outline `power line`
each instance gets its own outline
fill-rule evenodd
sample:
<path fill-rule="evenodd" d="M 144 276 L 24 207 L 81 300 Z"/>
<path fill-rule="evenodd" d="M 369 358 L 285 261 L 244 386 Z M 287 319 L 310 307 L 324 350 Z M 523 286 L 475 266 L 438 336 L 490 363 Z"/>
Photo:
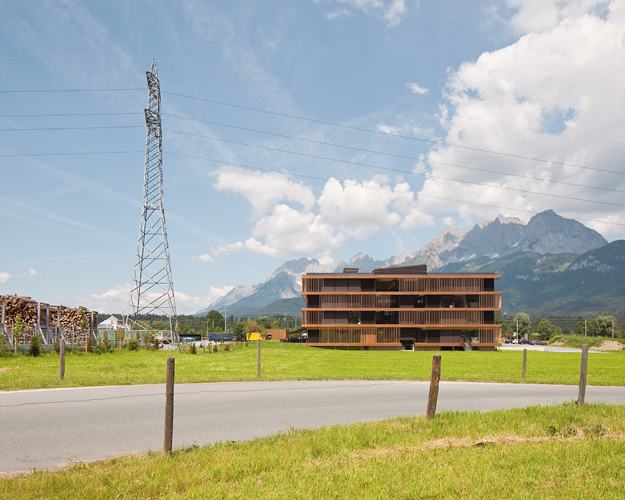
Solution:
<path fill-rule="evenodd" d="M 416 161 L 423 161 L 428 163 L 459 168 L 520 178 L 558 184 L 621 193 L 625 193 L 625 191 L 601 187 L 592 186 L 548 179 L 533 177 L 481 168 L 465 166 L 461 165 L 429 160 L 423 160 L 417 157 L 413 157 L 349 146 L 293 136 L 244 127 L 237 126 L 228 124 L 178 115 L 162 113 L 164 115 L 177 118 L 230 128 L 295 140 L 322 145 L 347 149 L 355 151 L 376 154 L 391 157 Z"/>
<path fill-rule="evenodd" d="M 437 115 L 440 111 L 436 111 L 404 105 L 396 104 L 375 100 L 347 95 L 326 91 L 317 90 L 304 87 L 296 87 L 306 91 L 329 95 L 343 98 L 368 102 L 394 107 L 405 109 L 409 109 L 433 115 Z M 472 117 L 455 113 L 453 117 L 457 117 L 469 120 L 509 127 L 540 132 L 544 132 L 542 129 L 517 125 Z M 566 133 L 561 133 L 557 135 L 575 138 L 579 138 L 588 140 L 620 145 L 625 145 L 623 142 L 609 140 L 577 135 Z"/>
<path fill-rule="evenodd" d="M 480 148 L 476 148 L 432 140 L 398 134 L 384 132 L 380 131 L 320 120 L 277 112 L 235 104 L 164 91 L 164 94 L 226 106 L 241 109 L 294 119 L 343 128 L 347 129 L 410 140 L 443 146 L 496 155 L 558 165 L 567 166 L 616 174 L 625 176 L 625 172 L 621 172 L 591 167 L 552 160 L 531 157 L 515 154 L 488 150 Z"/>
<path fill-rule="evenodd" d="M 293 88 L 315 93 L 324 94 L 348 99 L 394 107 L 413 110 L 432 115 L 437 115 L 439 111 L 411 106 L 391 103 L 388 102 L 342 94 L 334 92 L 326 91 L 299 86 Z M 461 115 L 456 113 L 453 117 L 458 117 L 469 120 L 509 127 L 540 132 L 544 132 L 542 129 L 523 126 L 471 117 L 466 115 Z M 561 133 L 557 135 L 619 145 L 625 145 L 623 142 L 578 135 L 567 133 Z M 223 74 L 223 72 L 216 71 L 204 66 L 196 66 L 161 60 L 157 59 L 156 61 L 181 67 L 189 68 L 204 71 L 208 71 L 214 74 Z"/>
<path fill-rule="evenodd" d="M 387 171 L 438 179 L 447 180 L 469 184 L 525 193 L 535 194 L 545 196 L 583 202 L 600 204 L 625 208 L 625 205 L 607 202 L 597 201 L 574 197 L 531 191 L 524 189 L 520 189 L 455 179 L 441 176 L 436 176 L 431 174 L 417 173 L 388 167 L 384 167 L 363 163 L 326 157 L 317 155 L 273 148 L 217 138 L 169 129 L 162 129 L 165 131 L 229 143 L 273 151 L 301 156 L 328 161 L 342 163 Z"/>
<path fill-rule="evenodd" d="M 134 88 L 111 88 L 107 89 L 52 89 L 22 90 L 0 90 L 0 93 L 74 93 L 74 92 L 78 93 L 83 92 L 87 93 L 92 92 L 107 92 L 130 91 L 144 91 L 144 89 Z"/>
<path fill-rule="evenodd" d="M 117 129 L 140 128 L 144 127 L 137 125 L 127 125 L 125 126 L 92 126 L 70 127 L 53 127 L 31 128 L 20 128 L 0 129 L 0 132 L 13 132 L 36 131 L 44 131 L 67 130 L 81 130 L 104 129 Z"/>
<path fill-rule="evenodd" d="M 207 161 L 224 165 L 234 166 L 246 169 L 284 174 L 286 173 L 293 176 L 326 182 L 335 182 L 341 184 L 341 181 L 334 179 L 329 179 L 313 176 L 282 171 L 274 169 L 268 169 L 259 167 L 255 167 L 219 160 L 189 155 L 167 151 L 164 151 L 165 154 Z M 451 202 L 456 203 L 463 203 L 502 210 L 507 210 L 526 213 L 534 215 L 541 213 L 539 212 L 527 210 L 480 203 L 468 201 L 432 196 L 419 193 L 419 197 Z M 389 188 L 369 186 L 362 185 L 355 182 L 344 181 L 343 184 L 356 186 L 369 189 L 374 189 L 392 192 L 396 194 L 405 194 L 414 195 L 415 193 L 411 191 L 400 191 Z M 620 223 L 575 217 L 576 220 L 620 226 L 625 226 L 625 224 Z"/>
<path fill-rule="evenodd" d="M 134 151 L 116 151 L 94 152 L 83 152 L 61 153 L 43 153 L 21 154 L 0 154 L 0 157 L 27 157 L 50 156 L 67 156 L 90 155 L 98 155 L 121 154 L 125 154 L 144 153 L 144 150 L 138 150 Z"/>
<path fill-rule="evenodd" d="M 111 112 L 107 113 L 65 113 L 43 114 L 0 114 L 0 117 L 9 117 L 13 118 L 18 117 L 53 117 L 76 116 L 98 116 L 121 115 L 144 115 L 144 112 Z"/>

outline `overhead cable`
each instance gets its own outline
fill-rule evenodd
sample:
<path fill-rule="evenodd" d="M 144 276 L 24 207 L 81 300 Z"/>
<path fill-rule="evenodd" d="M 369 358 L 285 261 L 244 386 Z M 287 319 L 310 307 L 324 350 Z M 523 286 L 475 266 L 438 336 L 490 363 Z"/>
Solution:
<path fill-rule="evenodd" d="M 219 101 L 180 94 L 171 92 L 163 91 L 164 94 L 226 106 L 241 109 L 294 119 L 342 128 L 386 136 L 399 138 L 443 146 L 484 153 L 551 164 L 574 167 L 584 169 L 592 170 L 621 175 L 625 175 L 625 172 L 621 172 L 552 160 L 531 157 L 515 154 L 465 146 L 439 141 L 385 132 L 381 131 L 320 120 L 272 111 Z"/>
<path fill-rule="evenodd" d="M 296 177 L 304 178 L 326 182 L 335 182 L 340 184 L 357 186 L 363 188 L 381 190 L 398 194 L 414 195 L 415 193 L 411 191 L 404 191 L 388 188 L 372 186 L 368 186 L 346 180 L 342 182 L 338 180 L 331 178 L 330 179 L 272 169 L 248 166 L 246 165 L 190 155 L 168 151 L 164 151 L 165 154 L 207 161 L 224 165 L 234 166 L 246 169 L 290 175 Z M 542 213 L 528 210 L 480 203 L 471 201 L 461 200 L 425 195 L 418 193 L 419 197 L 457 203 L 463 203 L 502 210 L 507 210 L 526 213 L 534 215 Z M 575 217 L 576 220 L 620 226 L 625 227 L 625 224 L 599 220 Z"/>
<path fill-rule="evenodd" d="M 519 174 L 510 173 L 487 169 L 467 166 L 437 161 L 421 159 L 421 158 L 378 151 L 315 140 L 292 136 L 250 128 L 231 125 L 207 120 L 203 120 L 184 116 L 166 113 L 162 113 L 162 115 L 225 127 L 240 130 L 252 132 L 316 144 L 346 149 L 361 152 L 376 154 L 390 157 L 424 162 L 432 164 L 447 166 L 476 171 L 515 177 L 538 181 L 599 190 L 622 193 L 625 193 L 625 191 L 602 187 L 599 187 L 561 181 L 527 176 Z"/>
<path fill-rule="evenodd" d="M 383 167 L 364 163 L 321 156 L 269 147 L 256 145 L 196 134 L 168 129 L 163 128 L 163 131 L 213 140 L 240 145 L 301 156 L 328 161 L 353 165 L 405 174 L 452 181 L 475 185 L 512 191 L 565 199 L 584 202 L 621 207 L 625 208 L 625 205 L 608 202 L 598 201 L 560 195 L 532 191 L 514 188 L 454 179 L 452 178 L 408 171 L 387 167 Z"/>

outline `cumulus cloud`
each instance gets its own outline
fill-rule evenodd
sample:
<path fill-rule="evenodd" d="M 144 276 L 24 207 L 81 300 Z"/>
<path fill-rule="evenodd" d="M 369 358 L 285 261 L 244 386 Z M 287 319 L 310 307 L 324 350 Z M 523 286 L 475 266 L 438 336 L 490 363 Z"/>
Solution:
<path fill-rule="evenodd" d="M 0 283 L 7 283 L 12 277 L 13 276 L 9 273 L 4 272 L 0 272 Z"/>
<path fill-rule="evenodd" d="M 284 200 L 291 201 L 302 205 L 307 211 L 315 204 L 315 197 L 310 188 L 302 183 L 293 181 L 286 175 L 275 172 L 269 172 L 247 171 L 243 169 L 230 167 L 223 167 L 216 172 L 217 179 L 213 186 L 219 191 L 229 191 L 242 194 L 252 205 L 252 218 L 259 218 L 277 203 Z"/>
<path fill-rule="evenodd" d="M 417 83 L 407 83 L 406 86 L 412 93 L 415 93 L 423 95 L 428 93 L 430 89 L 419 86 Z"/>
<path fill-rule="evenodd" d="M 325 255 L 333 249 L 342 246 L 350 238 L 362 239 L 370 236 L 382 228 L 402 223 L 414 227 L 417 219 L 422 223 L 428 223 L 431 219 L 426 217 L 418 218 L 415 213 L 415 195 L 406 182 L 398 181 L 393 189 L 388 178 L 384 175 L 377 175 L 366 181 L 348 180 L 341 182 L 334 178 L 328 179 L 319 197 L 312 204 L 309 200 L 301 209 L 280 202 L 267 211 L 255 222 L 249 239 L 211 248 L 212 256 L 245 250 L 268 255 L 272 257 Z M 252 180 L 262 179 L 263 174 L 256 172 L 237 172 L 241 184 L 246 185 Z M 281 173 L 283 178 L 273 176 L 279 185 L 296 185 Z M 297 183 L 299 189 L 312 195 L 312 190 Z M 239 190 L 244 197 L 256 195 L 247 190 Z M 247 174 L 250 179 L 242 178 Z"/>
<path fill-rule="evenodd" d="M 428 155 L 432 175 L 483 183 L 489 186 L 478 186 L 442 179 L 427 179 L 419 193 L 421 200 L 416 207 L 424 213 L 449 212 L 450 206 L 464 219 L 491 217 L 502 209 L 479 206 L 475 203 L 535 212 L 550 208 L 569 217 L 575 217 L 606 235 L 623 235 L 621 226 L 588 221 L 593 220 L 625 223 L 625 213 L 621 208 L 578 200 L 592 200 L 620 204 L 621 194 L 610 190 L 625 190 L 625 176 L 573 166 L 578 165 L 621 172 L 622 138 L 624 134 L 625 82 L 613 75 L 625 73 L 625 1 L 612 1 L 608 11 L 599 15 L 594 8 L 605 2 L 540 2 L 515 0 L 507 3 L 518 8 L 509 20 L 522 31 L 530 31 L 508 47 L 482 54 L 476 61 L 466 62 L 450 75 L 444 92 L 450 112 L 443 124 L 448 128 L 445 142 L 474 150 L 446 146 L 435 148 Z M 499 173 L 479 172 L 438 165 L 434 162 L 471 166 Z M 530 18 L 544 10 L 550 22 L 539 26 L 531 25 Z M 541 162 L 495 154 L 485 154 L 474 149 L 549 160 Z M 562 181 L 578 184 L 583 187 L 555 183 L 549 181 Z M 507 174 L 521 175 L 526 178 L 513 177 Z M 577 200 L 556 197 L 567 196 Z M 550 195 L 533 194 L 529 191 Z"/>
<path fill-rule="evenodd" d="M 506 4 L 508 8 L 512 9 L 514 13 L 508 21 L 509 25 L 514 28 L 516 32 L 522 34 L 543 32 L 552 29 L 565 19 L 580 15 L 585 15 L 589 12 L 601 7 L 606 8 L 612 3 L 610 0 L 576 0 L 564 2 L 557 0 L 507 0 Z"/>

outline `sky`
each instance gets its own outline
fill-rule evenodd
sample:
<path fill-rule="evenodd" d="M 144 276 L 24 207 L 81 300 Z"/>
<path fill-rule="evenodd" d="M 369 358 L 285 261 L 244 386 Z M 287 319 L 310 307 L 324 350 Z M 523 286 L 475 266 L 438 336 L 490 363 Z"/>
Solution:
<path fill-rule="evenodd" d="M 329 263 L 347 260 L 361 251 L 378 260 L 418 249 L 439 231 L 451 226 L 465 229 L 501 214 L 526 220 L 548 208 L 593 228 L 610 241 L 625 238 L 625 1 L 555 0 L 372 0 L 84 1 L 0 1 L 0 293 L 29 296 L 48 303 L 119 313 L 127 310 L 141 211 L 145 141 L 146 73 L 155 58 L 162 94 L 164 200 L 177 312 L 194 314 L 237 285 L 259 284 L 286 260 L 308 257 Z"/>

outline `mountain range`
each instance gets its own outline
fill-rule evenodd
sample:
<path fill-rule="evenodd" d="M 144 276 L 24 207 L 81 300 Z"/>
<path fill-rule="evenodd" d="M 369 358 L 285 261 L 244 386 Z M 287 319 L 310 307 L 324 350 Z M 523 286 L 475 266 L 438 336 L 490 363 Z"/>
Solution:
<path fill-rule="evenodd" d="M 429 272 L 496 272 L 503 275 L 497 283 L 497 289 L 502 291 L 503 307 L 509 315 L 519 311 L 570 313 L 585 311 L 621 310 L 625 291 L 625 242 L 619 241 L 610 244 L 598 233 L 575 220 L 561 217 L 551 209 L 533 216 L 527 224 L 519 219 L 500 215 L 493 220 L 478 223 L 468 231 L 451 228 L 440 231 L 416 252 L 407 251 L 384 260 L 376 260 L 365 254 L 359 253 L 346 262 L 342 261 L 336 264 L 325 264 L 316 259 L 304 258 L 287 261 L 262 283 L 235 287 L 227 294 L 195 315 L 202 316 L 212 309 L 225 312 L 229 315 L 250 317 L 277 314 L 300 315 L 304 302 L 301 296 L 301 274 L 316 272 L 341 272 L 346 267 L 358 267 L 360 272 L 370 272 L 376 268 L 404 265 L 427 264 Z"/>

